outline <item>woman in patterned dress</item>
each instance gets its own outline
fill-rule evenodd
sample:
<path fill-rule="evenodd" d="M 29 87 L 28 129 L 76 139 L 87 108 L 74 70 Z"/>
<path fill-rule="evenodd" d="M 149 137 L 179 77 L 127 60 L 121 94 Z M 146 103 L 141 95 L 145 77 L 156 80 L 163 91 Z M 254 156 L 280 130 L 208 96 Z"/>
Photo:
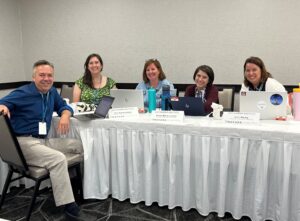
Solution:
<path fill-rule="evenodd" d="M 84 66 L 85 69 L 84 76 L 79 79 L 75 82 L 73 94 L 73 102 L 84 102 L 88 104 L 99 104 L 102 97 L 106 95 L 106 96 L 110 95 L 110 89 L 116 88 L 116 84 L 114 80 L 102 74 L 103 64 L 102 58 L 97 54 L 92 54 L 87 57 Z"/>

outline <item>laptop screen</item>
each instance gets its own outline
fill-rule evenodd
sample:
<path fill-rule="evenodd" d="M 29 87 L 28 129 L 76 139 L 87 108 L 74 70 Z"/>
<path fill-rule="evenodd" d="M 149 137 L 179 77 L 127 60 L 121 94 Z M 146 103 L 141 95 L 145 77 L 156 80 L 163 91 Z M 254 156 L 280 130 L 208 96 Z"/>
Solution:
<path fill-rule="evenodd" d="M 107 116 L 108 112 L 111 107 L 112 104 L 114 100 L 114 98 L 109 96 L 103 96 L 98 105 L 95 111 L 95 115 L 99 117 L 105 118 Z"/>

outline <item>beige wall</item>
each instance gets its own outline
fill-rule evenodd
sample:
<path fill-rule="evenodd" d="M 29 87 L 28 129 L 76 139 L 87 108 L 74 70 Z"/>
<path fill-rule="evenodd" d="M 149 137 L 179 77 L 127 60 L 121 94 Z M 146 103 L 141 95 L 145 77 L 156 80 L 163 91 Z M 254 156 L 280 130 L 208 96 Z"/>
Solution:
<path fill-rule="evenodd" d="M 82 75 L 84 61 L 88 54 L 94 52 L 100 53 L 104 61 L 104 72 L 119 82 L 138 82 L 142 79 L 141 74 L 145 60 L 149 58 L 158 58 L 161 62 L 168 78 L 175 83 L 192 83 L 192 73 L 198 65 L 207 64 L 212 66 L 216 73 L 215 83 L 222 84 L 238 84 L 242 82 L 242 68 L 244 60 L 249 56 L 256 55 L 263 58 L 270 72 L 280 81 L 284 84 L 294 84 L 300 81 L 299 76 L 300 45 L 298 40 L 300 35 L 300 0 L 267 0 L 263 1 L 257 0 L 250 1 L 234 0 L 222 1 L 214 0 L 210 1 L 198 0 L 113 0 L 1 0 L 1 5 L 9 9 L 10 13 L 0 13 L 0 24 L 5 23 L 4 27 L 9 27 L 11 34 L 1 33 L 5 43 L 15 38 L 13 43 L 7 44 L 4 49 L 10 53 L 9 59 L 1 58 L 1 82 L 8 81 L 24 80 L 23 71 L 23 60 L 26 74 L 25 80 L 31 80 L 31 64 L 38 59 L 45 58 L 55 63 L 56 81 L 74 81 Z M 18 6 L 21 14 L 21 29 L 18 30 Z M 22 34 L 22 41 L 14 36 L 20 36 L 20 30 Z"/>
<path fill-rule="evenodd" d="M 20 9 L 19 4 L 19 0 L 0 0 L 0 83 L 12 82 L 19 81 L 24 81 L 25 79 L 23 57 L 22 41 L 21 28 Z"/>

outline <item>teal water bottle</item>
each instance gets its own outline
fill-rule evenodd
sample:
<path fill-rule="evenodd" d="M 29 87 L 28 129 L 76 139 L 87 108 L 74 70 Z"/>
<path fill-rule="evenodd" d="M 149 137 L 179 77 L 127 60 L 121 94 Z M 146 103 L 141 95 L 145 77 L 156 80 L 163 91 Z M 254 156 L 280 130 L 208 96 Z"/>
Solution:
<path fill-rule="evenodd" d="M 151 87 L 152 88 L 148 89 L 148 110 L 150 114 L 153 110 L 157 109 L 156 108 L 156 91 L 155 89 Z"/>

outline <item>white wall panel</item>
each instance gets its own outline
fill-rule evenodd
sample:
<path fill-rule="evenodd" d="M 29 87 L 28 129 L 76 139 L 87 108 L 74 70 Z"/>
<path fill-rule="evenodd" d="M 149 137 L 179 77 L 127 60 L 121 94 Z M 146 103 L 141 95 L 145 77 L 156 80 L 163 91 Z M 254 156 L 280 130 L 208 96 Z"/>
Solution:
<path fill-rule="evenodd" d="M 25 79 L 23 58 L 22 43 L 22 39 L 20 21 L 20 15 L 19 0 L 0 0 L 0 83 L 12 82 L 19 81 L 24 81 Z"/>
<path fill-rule="evenodd" d="M 192 83 L 192 73 L 198 65 L 205 64 L 211 65 L 215 71 L 216 77 L 215 83 L 238 84 L 242 81 L 243 64 L 246 58 L 252 55 L 260 56 L 265 62 L 268 70 L 280 81 L 284 84 L 294 84 L 300 81 L 298 72 L 299 68 L 300 50 L 299 38 L 300 30 L 300 1 L 296 0 L 283 1 L 279 0 L 252 1 L 232 0 L 225 1 L 183 0 L 86 0 L 21 0 L 22 26 L 26 80 L 31 80 L 31 66 L 34 61 L 43 58 L 48 59 L 56 65 L 56 81 L 74 81 L 82 75 L 84 61 L 88 54 L 96 52 L 102 56 L 104 61 L 104 73 L 112 77 L 118 82 L 138 82 L 142 79 L 141 74 L 144 62 L 147 58 L 158 58 L 161 62 L 168 78 L 175 83 Z"/>

